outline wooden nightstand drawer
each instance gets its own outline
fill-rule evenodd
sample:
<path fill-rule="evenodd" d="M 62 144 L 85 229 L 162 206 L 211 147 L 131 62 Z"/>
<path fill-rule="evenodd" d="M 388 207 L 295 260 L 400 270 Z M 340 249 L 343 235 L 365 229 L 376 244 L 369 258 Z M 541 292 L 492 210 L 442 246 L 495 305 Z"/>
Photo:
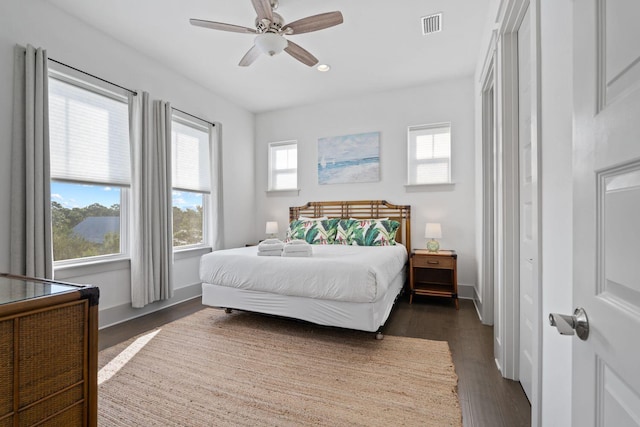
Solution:
<path fill-rule="evenodd" d="M 414 267 L 425 268 L 433 268 L 452 269 L 454 261 L 452 257 L 447 257 L 423 255 L 414 255 L 412 259 L 413 265 Z"/>

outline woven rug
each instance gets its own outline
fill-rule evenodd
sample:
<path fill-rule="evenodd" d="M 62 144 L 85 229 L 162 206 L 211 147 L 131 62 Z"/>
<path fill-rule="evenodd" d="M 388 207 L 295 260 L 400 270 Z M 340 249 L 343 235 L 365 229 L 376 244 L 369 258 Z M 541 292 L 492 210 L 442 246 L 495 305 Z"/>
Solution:
<path fill-rule="evenodd" d="M 461 426 L 461 412 L 456 392 L 457 380 L 448 345 L 444 342 L 391 336 L 376 341 L 371 333 L 320 327 L 310 324 L 248 313 L 225 314 L 222 310 L 208 308 L 159 328 L 151 334 L 135 338 L 100 352 L 99 421 L 99 426 L 215 426 L 219 425 L 268 426 L 322 425 L 327 426 L 388 426 L 392 425 Z M 122 360 L 127 353 L 136 353 L 127 361 Z"/>

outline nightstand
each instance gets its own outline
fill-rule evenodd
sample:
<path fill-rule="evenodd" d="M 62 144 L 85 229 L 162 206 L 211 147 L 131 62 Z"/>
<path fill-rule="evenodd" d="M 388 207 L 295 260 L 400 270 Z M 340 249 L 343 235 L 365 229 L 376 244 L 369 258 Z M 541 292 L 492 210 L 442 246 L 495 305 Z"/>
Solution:
<path fill-rule="evenodd" d="M 451 250 L 442 250 L 438 252 L 430 252 L 426 250 L 418 249 L 414 249 L 411 254 L 410 261 L 410 276 L 409 280 L 410 288 L 410 305 L 415 295 L 435 296 L 453 298 L 455 303 L 456 309 L 459 309 L 457 283 L 457 255 L 455 251 Z"/>

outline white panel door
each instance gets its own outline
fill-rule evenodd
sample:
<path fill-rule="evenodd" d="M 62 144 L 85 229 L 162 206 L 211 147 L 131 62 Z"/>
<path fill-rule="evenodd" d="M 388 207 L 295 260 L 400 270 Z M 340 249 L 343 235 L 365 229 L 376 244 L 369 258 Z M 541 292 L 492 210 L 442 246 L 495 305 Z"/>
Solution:
<path fill-rule="evenodd" d="M 527 11 L 517 32 L 518 72 L 518 139 L 519 161 L 519 239 L 520 243 L 519 258 L 519 283 L 520 287 L 519 296 L 519 334 L 520 338 L 519 351 L 518 377 L 527 397 L 531 402 L 533 366 L 533 326 L 536 321 L 534 307 L 534 288 L 535 280 L 534 269 L 537 247 L 537 241 L 534 224 L 535 218 L 533 171 L 533 166 L 531 132 L 531 119 L 532 115 L 531 106 L 531 35 L 530 12 Z"/>
<path fill-rule="evenodd" d="M 580 0 L 574 2 L 574 187 L 573 276 L 574 304 L 585 308 L 590 324 L 590 335 L 585 342 L 573 336 L 573 401 L 572 416 L 574 426 L 640 426 L 640 252 L 640 25 L 640 2 L 636 0 Z"/>

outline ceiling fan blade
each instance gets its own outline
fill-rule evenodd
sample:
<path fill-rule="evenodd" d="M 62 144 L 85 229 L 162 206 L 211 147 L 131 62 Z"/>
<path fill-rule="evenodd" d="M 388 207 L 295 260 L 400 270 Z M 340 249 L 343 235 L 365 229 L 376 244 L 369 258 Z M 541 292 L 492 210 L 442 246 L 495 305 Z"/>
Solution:
<path fill-rule="evenodd" d="M 288 35 L 287 28 L 292 30 L 291 34 L 298 34 L 321 30 L 327 28 L 343 23 L 343 17 L 340 11 L 335 11 L 333 12 L 329 12 L 307 17 L 293 22 L 286 25 L 284 30 Z"/>
<path fill-rule="evenodd" d="M 320 61 L 316 58 L 309 52 L 303 48 L 288 39 L 288 46 L 284 49 L 287 53 L 293 57 L 306 65 L 311 67 L 315 65 Z"/>
<path fill-rule="evenodd" d="M 231 32 L 246 33 L 255 34 L 256 30 L 251 28 L 230 24 L 211 21 L 196 19 L 190 19 L 190 23 L 195 26 L 218 30 L 226 31 Z"/>
<path fill-rule="evenodd" d="M 261 51 L 254 45 L 243 57 L 239 63 L 239 66 L 241 66 L 245 67 L 250 65 L 261 55 Z"/>
<path fill-rule="evenodd" d="M 253 6 L 257 14 L 259 20 L 266 19 L 273 22 L 273 16 L 271 7 L 270 0 L 252 0 Z"/>

